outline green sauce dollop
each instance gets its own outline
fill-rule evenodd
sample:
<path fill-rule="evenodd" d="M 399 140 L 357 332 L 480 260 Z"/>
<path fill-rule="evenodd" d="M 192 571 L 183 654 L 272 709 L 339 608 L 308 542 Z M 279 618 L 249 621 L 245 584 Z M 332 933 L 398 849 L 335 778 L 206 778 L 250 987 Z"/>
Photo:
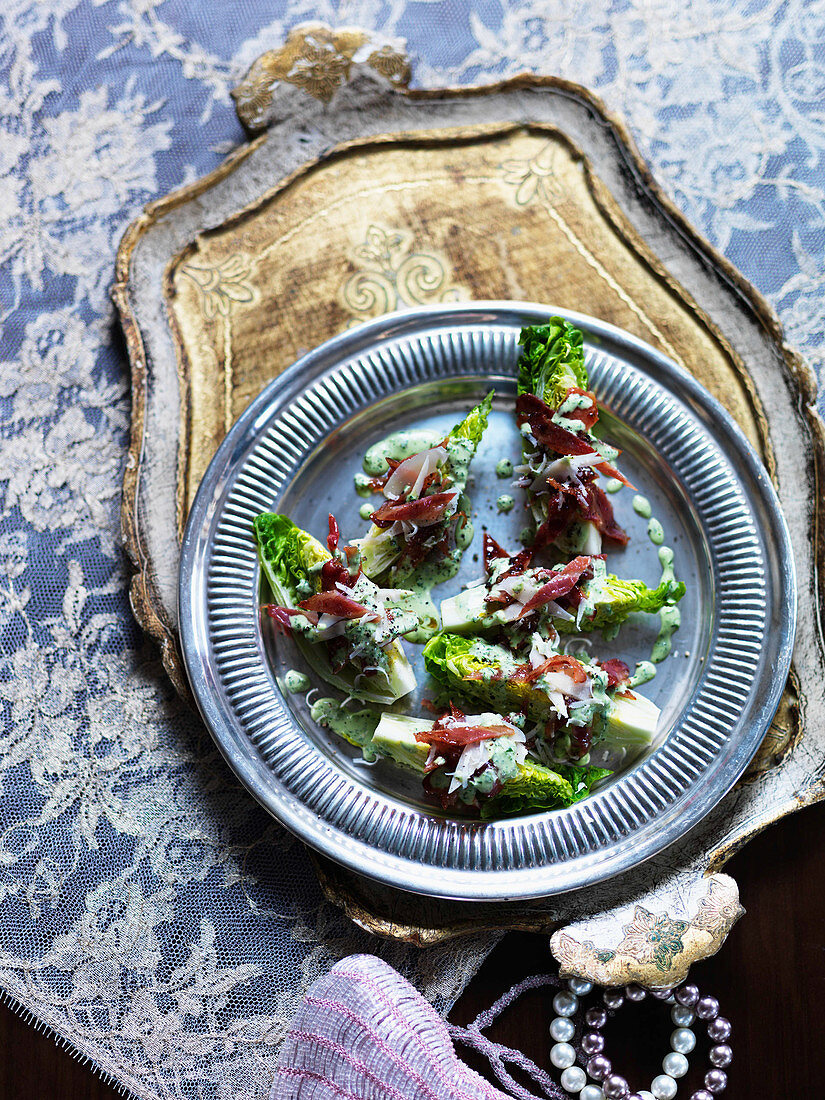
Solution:
<path fill-rule="evenodd" d="M 386 472 L 388 468 L 387 459 L 402 460 L 436 445 L 442 441 L 443 435 L 432 429 L 418 429 L 416 430 L 404 430 L 393 433 L 372 445 L 367 451 L 363 460 L 363 469 L 368 475 L 378 476 Z"/>
<path fill-rule="evenodd" d="M 349 710 L 341 703 L 331 697 L 322 697 L 315 700 L 310 709 L 311 718 L 320 725 L 331 729 L 350 743 L 362 749 L 365 759 L 374 759 L 376 754 L 368 748 L 380 718 L 381 711 L 376 708 L 368 706 L 358 710 Z"/>
<path fill-rule="evenodd" d="M 288 693 L 293 694 L 306 692 L 310 686 L 310 680 L 305 674 L 297 670 L 291 669 L 286 672 L 284 679 L 284 683 Z"/>
<path fill-rule="evenodd" d="M 660 521 L 654 517 L 649 519 L 647 530 L 648 536 L 654 545 L 662 545 L 664 538 L 664 530 Z"/>

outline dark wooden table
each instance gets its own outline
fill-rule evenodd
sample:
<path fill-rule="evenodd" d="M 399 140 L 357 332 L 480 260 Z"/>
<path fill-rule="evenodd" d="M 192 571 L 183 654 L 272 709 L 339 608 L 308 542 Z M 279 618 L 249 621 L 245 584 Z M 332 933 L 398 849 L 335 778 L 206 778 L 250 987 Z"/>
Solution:
<path fill-rule="evenodd" d="M 716 996 L 734 1026 L 734 1058 L 726 1100 L 795 1100 L 803 1096 L 825 1095 L 825 895 L 825 808 L 823 804 L 779 823 L 749 845 L 730 865 L 748 911 L 718 956 L 696 967 L 693 974 L 700 987 Z M 120 1100 L 121 1094 L 100 1082 L 94 1074 L 3 1006 L 0 1010 L 0 1098 L 11 1100 Z M 621 1012 L 606 1033 L 614 1065 L 637 1087 L 647 1087 L 668 1047 L 669 1013 L 647 1004 Z M 465 1024 L 520 977 L 549 968 L 546 937 L 511 934 L 491 956 L 454 1009 L 452 1019 Z M 519 1047 L 542 1066 L 548 1067 L 550 1007 L 548 995 L 536 992 L 527 995 L 501 1018 L 489 1034 L 503 1043 Z M 700 1061 L 694 1055 L 689 1076 L 679 1089 L 680 1100 L 685 1100 L 699 1083 Z"/>

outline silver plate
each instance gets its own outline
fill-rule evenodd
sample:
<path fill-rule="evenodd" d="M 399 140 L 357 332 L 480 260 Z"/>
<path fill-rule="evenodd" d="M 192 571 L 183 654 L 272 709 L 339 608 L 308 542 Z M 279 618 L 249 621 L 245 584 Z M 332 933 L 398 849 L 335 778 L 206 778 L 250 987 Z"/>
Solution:
<path fill-rule="evenodd" d="M 495 461 L 519 448 L 512 413 L 519 328 L 556 312 L 552 307 L 506 303 L 485 303 L 394 313 L 347 331 L 305 356 L 264 390 L 227 434 L 205 475 L 189 517 L 182 548 L 179 601 L 182 647 L 190 681 L 204 719 L 236 775 L 268 810 L 309 845 L 362 875 L 420 894 L 470 900 L 502 900 L 550 895 L 604 880 L 642 862 L 682 836 L 725 795 L 751 760 L 775 713 L 791 661 L 797 586 L 788 534 L 771 481 L 757 456 L 729 415 L 692 377 L 645 343 L 601 321 L 562 311 L 584 331 L 592 387 L 604 406 L 605 437 L 623 447 L 622 470 L 650 500 L 676 553 L 676 574 L 688 584 L 675 649 L 644 692 L 663 708 L 659 737 L 650 752 L 586 800 L 568 809 L 489 823 L 452 819 L 425 803 L 418 783 L 384 760 L 373 765 L 310 719 L 304 698 L 283 691 L 283 673 L 299 660 L 291 644 L 262 627 L 258 609 L 259 571 L 250 527 L 260 511 L 279 510 L 323 538 L 328 510 L 337 514 L 347 539 L 363 532 L 353 481 L 366 447 L 392 430 L 413 425 L 449 428 L 492 385 L 500 395 L 474 468 L 473 502 L 476 537 L 455 580 L 443 586 L 441 598 L 479 574 L 481 526 L 515 549 L 522 517 L 497 515 L 495 498 L 509 487 L 494 476 Z M 658 580 L 656 553 L 625 489 L 614 499 L 617 515 L 632 535 L 630 546 L 609 558 L 616 573 Z M 595 650 L 630 662 L 648 656 L 655 627 L 643 622 L 624 629 L 616 643 Z"/>

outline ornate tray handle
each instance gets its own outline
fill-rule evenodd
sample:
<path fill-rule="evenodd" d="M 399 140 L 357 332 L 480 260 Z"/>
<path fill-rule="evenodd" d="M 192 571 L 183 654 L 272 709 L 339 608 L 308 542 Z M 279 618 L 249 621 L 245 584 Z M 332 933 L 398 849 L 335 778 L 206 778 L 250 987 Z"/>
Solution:
<path fill-rule="evenodd" d="M 252 65 L 245 76 L 232 92 L 240 121 L 250 133 L 256 133 L 295 112 L 298 100 L 303 114 L 310 106 L 302 92 L 316 101 L 318 111 L 322 110 L 342 87 L 362 80 L 398 88 L 406 87 L 411 77 L 411 68 L 403 40 L 389 38 L 357 28 L 332 28 L 320 22 L 309 22 L 292 28 L 283 46 L 262 54 Z"/>

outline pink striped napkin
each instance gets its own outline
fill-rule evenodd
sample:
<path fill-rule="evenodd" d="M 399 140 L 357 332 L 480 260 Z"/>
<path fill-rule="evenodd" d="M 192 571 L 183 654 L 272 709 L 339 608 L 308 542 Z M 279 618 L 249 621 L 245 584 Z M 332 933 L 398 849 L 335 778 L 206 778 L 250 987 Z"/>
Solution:
<path fill-rule="evenodd" d="M 372 955 L 356 955 L 342 960 L 312 986 L 295 1017 L 281 1051 L 270 1100 L 511 1100 L 512 1096 L 529 1099 L 535 1095 L 518 1085 L 504 1068 L 504 1060 L 520 1066 L 540 1085 L 544 1097 L 564 1097 L 558 1085 L 523 1055 L 490 1041 L 480 1033 L 523 989 L 558 984 L 558 979 L 546 974 L 523 981 L 466 1029 L 446 1025 L 420 994 L 392 968 Z M 457 1058 L 450 1034 L 488 1055 L 498 1078 L 508 1085 L 508 1094 L 494 1087 Z"/>

